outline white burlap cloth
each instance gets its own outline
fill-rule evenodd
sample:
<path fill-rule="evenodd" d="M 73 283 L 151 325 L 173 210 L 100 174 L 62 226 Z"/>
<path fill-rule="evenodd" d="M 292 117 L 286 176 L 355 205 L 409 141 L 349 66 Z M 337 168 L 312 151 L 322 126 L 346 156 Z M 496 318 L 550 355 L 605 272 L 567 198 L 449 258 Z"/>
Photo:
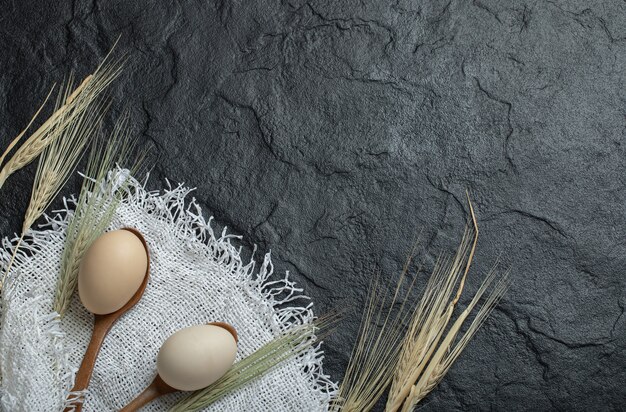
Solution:
<path fill-rule="evenodd" d="M 153 380 L 156 372 L 156 356 L 163 341 L 174 332 L 187 326 L 215 321 L 225 321 L 235 326 L 240 336 L 238 359 L 246 356 L 295 323 L 310 322 L 313 315 L 309 304 L 301 305 L 303 297 L 287 276 L 281 280 L 270 279 L 273 265 L 268 254 L 257 271 L 254 262 L 243 263 L 238 249 L 231 243 L 235 237 L 224 232 L 217 237 L 194 200 L 187 200 L 190 190 L 181 186 L 158 192 L 148 192 L 135 180 L 129 188 L 129 195 L 118 209 L 110 229 L 134 226 L 144 234 L 150 248 L 151 268 L 149 284 L 141 301 L 118 321 L 106 338 L 98 358 L 85 403 L 84 411 L 112 411 L 120 409 Z M 76 295 L 64 319 L 60 322 L 51 308 L 66 228 L 73 204 L 67 200 L 65 209 L 46 219 L 47 223 L 29 232 L 0 301 L 0 404 L 5 411 L 61 411 L 91 334 L 93 318 L 83 307 Z M 318 347 L 295 359 L 289 360 L 262 378 L 217 402 L 206 411 L 309 411 L 326 410 L 335 385 L 322 371 L 322 354 Z M 142 410 L 147 411 L 166 411 L 182 395 L 172 394 L 155 401 Z M 1 258 L 5 268 L 12 245 L 5 239 Z"/>

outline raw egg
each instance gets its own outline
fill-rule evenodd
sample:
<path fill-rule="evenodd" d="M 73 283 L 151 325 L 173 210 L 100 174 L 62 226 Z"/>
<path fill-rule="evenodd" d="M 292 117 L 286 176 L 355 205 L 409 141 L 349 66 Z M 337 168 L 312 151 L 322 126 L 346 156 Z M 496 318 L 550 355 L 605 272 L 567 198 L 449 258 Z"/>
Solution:
<path fill-rule="evenodd" d="M 147 252 L 140 238 L 129 230 L 117 230 L 104 234 L 94 241 L 85 254 L 81 262 L 78 278 L 78 288 L 80 300 L 89 311 L 95 314 L 107 314 L 115 312 L 124 306 L 133 296 L 141 285 L 146 275 L 148 264 Z"/>
<path fill-rule="evenodd" d="M 216 381 L 225 374 L 234 362 L 237 351 L 236 335 L 233 328 L 229 324 L 224 327 L 210 324 L 187 327 L 175 333 L 166 340 L 159 351 L 157 359 L 157 366 L 158 374 L 165 383 L 178 390 L 187 391 L 197 390 L 208 386 Z"/>

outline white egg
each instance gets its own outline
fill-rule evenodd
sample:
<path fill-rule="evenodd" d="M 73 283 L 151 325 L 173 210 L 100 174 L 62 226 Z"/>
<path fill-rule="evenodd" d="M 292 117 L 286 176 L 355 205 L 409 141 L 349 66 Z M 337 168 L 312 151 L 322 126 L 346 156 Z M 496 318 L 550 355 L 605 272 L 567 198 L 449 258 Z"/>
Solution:
<path fill-rule="evenodd" d="M 162 380 L 173 388 L 184 391 L 191 391 L 200 389 L 208 386 L 216 381 L 228 371 L 234 362 L 237 351 L 237 343 L 235 337 L 226 328 L 215 325 L 198 325 L 185 328 L 175 333 L 166 340 L 160 349 L 157 360 L 157 370 Z"/>

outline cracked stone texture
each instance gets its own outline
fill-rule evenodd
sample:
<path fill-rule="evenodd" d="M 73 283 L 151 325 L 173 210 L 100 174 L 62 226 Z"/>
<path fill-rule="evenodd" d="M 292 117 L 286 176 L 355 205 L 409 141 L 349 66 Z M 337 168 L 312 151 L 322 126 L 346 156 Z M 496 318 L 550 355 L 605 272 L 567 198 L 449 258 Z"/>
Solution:
<path fill-rule="evenodd" d="M 454 250 L 466 218 L 465 188 L 471 189 L 480 222 L 481 238 L 468 288 L 472 291 L 499 255 L 516 280 L 505 298 L 441 384 L 425 402 L 424 411 L 459 410 L 543 411 L 624 410 L 626 395 L 626 296 L 625 138 L 626 128 L 626 9 L 623 2 L 544 1 L 296 1 L 232 1 L 60 2 L 43 7 L 38 1 L 2 1 L 0 18 L 0 142 L 4 147 L 27 122 L 53 82 L 58 82 L 73 68 L 80 77 L 90 73 L 120 33 L 119 49 L 130 57 L 124 75 L 112 90 L 115 116 L 125 106 L 131 109 L 135 131 L 144 142 L 156 145 L 159 157 L 149 185 L 158 189 L 168 180 L 197 187 L 196 197 L 208 215 L 214 215 L 219 225 L 245 237 L 244 250 L 272 251 L 277 272 L 289 271 L 313 300 L 318 313 L 334 308 L 353 307 L 326 345 L 326 371 L 339 380 L 348 360 L 371 273 L 397 274 L 418 231 L 422 242 L 421 262 L 426 272 L 438 252 Z M 0 228 L 5 235 L 18 231 L 35 170 L 32 166 L 10 179 L 0 195 L 3 207 Z M 77 192 L 77 181 L 72 181 L 63 193 Z"/>

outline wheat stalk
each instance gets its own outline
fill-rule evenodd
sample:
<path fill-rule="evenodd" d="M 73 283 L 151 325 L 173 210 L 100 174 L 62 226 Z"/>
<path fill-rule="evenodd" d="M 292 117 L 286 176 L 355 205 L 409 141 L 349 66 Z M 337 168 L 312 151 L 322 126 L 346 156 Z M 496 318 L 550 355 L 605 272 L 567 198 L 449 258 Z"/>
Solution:
<path fill-rule="evenodd" d="M 409 286 L 404 298 L 400 298 L 400 288 L 408 271 L 412 258 L 413 252 L 406 263 L 402 272 L 395 291 L 392 297 L 388 297 L 379 282 L 379 276 L 375 277 L 370 285 L 366 308 L 362 316 L 356 344 L 351 355 L 347 369 L 331 408 L 332 412 L 344 411 L 355 412 L 367 411 L 373 408 L 390 383 L 398 363 L 403 335 L 402 325 L 411 314 L 405 305 L 413 284 Z M 395 313 L 391 310 L 399 300 L 403 302 Z"/>
<path fill-rule="evenodd" d="M 125 165 L 131 162 L 131 158 L 136 141 L 131 139 L 128 126 L 129 122 L 128 113 L 124 113 L 115 126 L 111 135 L 108 139 L 101 137 L 92 144 L 88 161 L 75 211 L 66 231 L 66 239 L 62 257 L 60 274 L 57 284 L 54 305 L 54 310 L 62 317 L 65 313 L 77 284 L 79 266 L 83 255 L 91 245 L 109 226 L 118 205 L 131 176 L 137 172 L 143 163 L 145 152 L 143 152 L 132 161 L 128 174 L 124 176 L 122 182 L 106 179 L 107 173 L 117 165 Z"/>
<path fill-rule="evenodd" d="M 359 334 L 337 397 L 331 410 L 356 412 L 371 410 L 391 383 L 389 402 L 395 397 L 397 392 L 402 392 L 403 388 L 399 388 L 397 376 L 405 376 L 415 368 L 420 369 L 419 361 L 416 365 L 412 349 L 417 346 L 421 348 L 438 340 L 438 335 L 431 332 L 440 330 L 447 322 L 451 313 L 446 304 L 454 297 L 454 305 L 460 295 L 469 266 L 463 271 L 463 258 L 470 251 L 472 229 L 467 226 L 458 251 L 453 259 L 439 258 L 419 304 L 411 308 L 408 302 L 408 295 L 414 284 L 409 285 L 407 294 L 401 300 L 398 296 L 398 292 L 406 277 L 416 245 L 405 264 L 392 299 L 387 302 L 376 283 L 370 289 L 367 307 L 364 313 Z M 399 311 L 390 319 L 392 308 L 399 302 L 401 303 Z M 409 330 L 404 331 L 407 319 L 410 323 Z M 409 379 L 409 390 L 415 381 Z M 416 335 L 419 337 L 417 344 L 412 337 Z M 458 281 L 461 273 L 465 273 L 460 283 Z M 383 318 L 382 327 L 376 328 Z M 431 333 L 420 334 L 425 329 Z M 421 359 L 427 354 L 422 350 Z M 402 400 L 408 395 L 403 393 Z M 455 289 L 457 282 L 459 287 Z"/>
<path fill-rule="evenodd" d="M 485 279 L 467 307 L 459 316 L 453 324 L 442 342 L 437 349 L 421 377 L 412 387 L 404 402 L 402 412 L 410 412 L 441 381 L 452 365 L 506 292 L 510 284 L 510 279 L 507 272 L 502 276 L 498 273 L 496 264 Z M 492 290 L 483 303 L 469 327 L 457 341 L 457 337 L 463 324 L 486 292 L 493 284 Z"/>
<path fill-rule="evenodd" d="M 438 384 L 505 292 L 509 284 L 507 272 L 498 279 L 497 264 L 489 273 L 467 307 L 447 329 L 464 288 L 466 278 L 472 262 L 478 238 L 478 227 L 472 204 L 468 196 L 468 201 L 471 217 L 471 226 L 467 224 L 461 243 L 454 257 L 439 259 L 412 320 L 403 343 L 399 363 L 389 393 L 386 411 L 393 412 L 400 410 L 404 412 L 410 411 Z M 454 342 L 463 324 L 490 286 L 495 283 L 494 288 L 479 311 L 469 328 L 453 347 Z"/>
<path fill-rule="evenodd" d="M 250 382 L 262 376 L 284 361 L 300 354 L 315 344 L 316 340 L 315 333 L 321 328 L 326 329 L 336 318 L 329 316 L 309 324 L 302 325 L 295 327 L 269 342 L 247 357 L 237 363 L 220 379 L 208 387 L 194 392 L 179 401 L 171 408 L 169 412 L 180 412 L 197 411 L 210 405 L 224 396 L 244 386 Z"/>
<path fill-rule="evenodd" d="M 464 282 L 470 267 L 477 240 L 478 230 L 471 207 L 473 227 L 467 226 L 456 254 L 453 258 L 440 257 L 436 263 L 435 267 L 412 319 L 404 340 L 399 364 L 388 397 L 387 410 L 392 411 L 398 410 L 404 401 L 412 387 L 423 371 L 436 348 L 451 318 L 464 286 Z"/>
<path fill-rule="evenodd" d="M 15 247 L 0 284 L 1 289 L 11 268 L 18 250 L 27 231 L 50 204 L 66 181 L 80 157 L 84 147 L 89 139 L 95 134 L 107 109 L 107 105 L 97 99 L 106 88 L 118 75 L 121 69 L 121 62 L 108 63 L 108 55 L 95 72 L 85 80 L 79 88 L 72 92 L 72 82 L 71 78 L 58 95 L 55 113 L 46 123 L 51 122 L 48 130 L 50 143 L 46 145 L 41 154 L 34 181 L 29 205 L 25 214 L 20 237 Z M 7 162 L 7 167 L 13 160 Z"/>
<path fill-rule="evenodd" d="M 449 325 L 465 286 L 465 282 L 473 260 L 478 238 L 478 226 L 472 204 L 468 194 L 470 218 L 456 253 L 452 257 L 441 256 L 437 259 L 432 273 L 418 304 L 411 308 L 407 301 L 409 292 L 402 298 L 398 298 L 398 292 L 405 279 L 414 249 L 402 272 L 395 294 L 390 301 L 380 297 L 380 288 L 376 280 L 370 288 L 367 307 L 364 313 L 356 345 L 351 356 L 345 376 L 331 410 L 356 412 L 371 410 L 390 384 L 385 410 L 390 412 L 411 410 L 438 384 L 508 288 L 508 272 L 500 278 L 496 266 L 492 269 L 466 309 Z M 493 288 L 468 329 L 461 338 L 457 339 L 461 327 L 491 285 Z M 399 311 L 390 317 L 392 307 L 401 302 Z M 409 325 L 406 331 L 404 326 L 407 319 Z"/>

